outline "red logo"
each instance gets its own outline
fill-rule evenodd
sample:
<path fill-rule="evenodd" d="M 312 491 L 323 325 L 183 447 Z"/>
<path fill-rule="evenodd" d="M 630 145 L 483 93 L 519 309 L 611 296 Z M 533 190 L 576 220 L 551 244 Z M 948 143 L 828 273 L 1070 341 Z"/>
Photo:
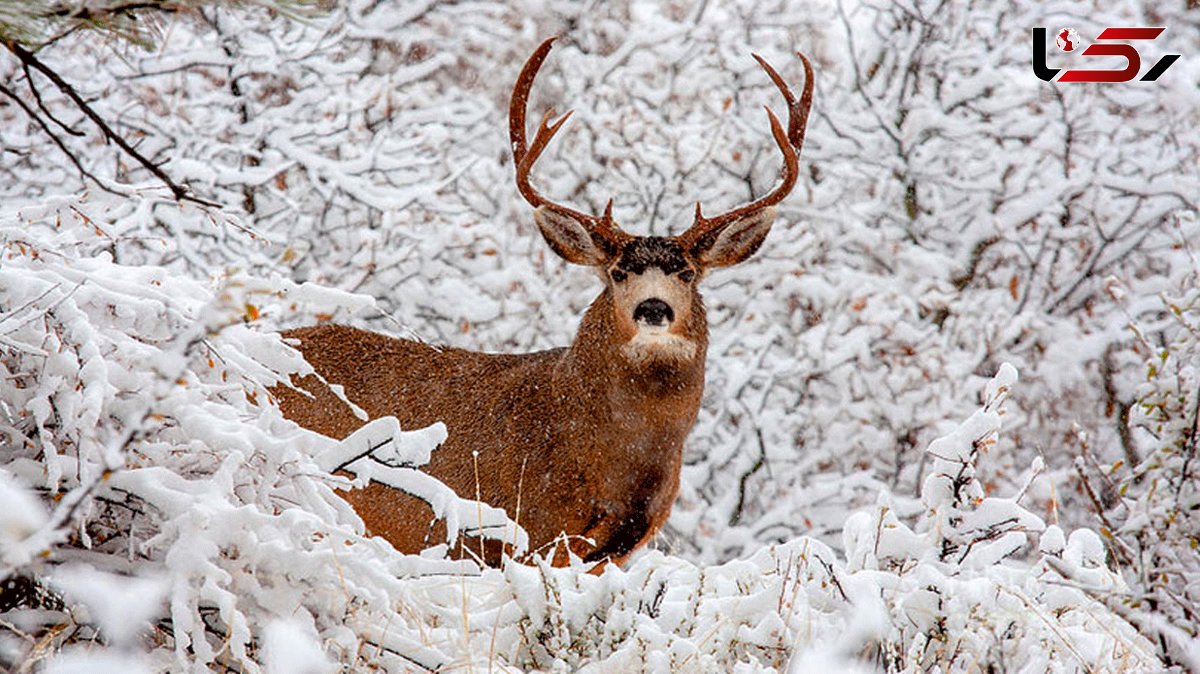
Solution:
<path fill-rule="evenodd" d="M 1166 29 L 1161 27 L 1107 27 L 1097 37 L 1095 42 L 1079 52 L 1082 57 L 1105 56 L 1120 56 L 1126 61 L 1125 68 L 1120 70 L 1068 69 L 1059 76 L 1061 69 L 1047 67 L 1045 51 L 1046 31 L 1045 27 L 1034 27 L 1033 32 L 1033 71 L 1041 80 L 1065 83 L 1079 82 L 1110 83 L 1128 82 L 1134 79 L 1141 70 L 1141 56 L 1133 45 L 1120 42 L 1153 41 Z M 1168 54 L 1159 59 L 1138 81 L 1151 82 L 1157 80 L 1181 55 Z M 1056 45 L 1064 52 L 1074 52 L 1080 45 L 1076 31 L 1070 28 L 1064 28 L 1055 35 Z"/>
<path fill-rule="evenodd" d="M 1074 28 L 1064 28 L 1056 35 L 1056 43 L 1059 49 L 1065 52 L 1070 52 L 1075 50 L 1079 44 L 1077 32 Z"/>

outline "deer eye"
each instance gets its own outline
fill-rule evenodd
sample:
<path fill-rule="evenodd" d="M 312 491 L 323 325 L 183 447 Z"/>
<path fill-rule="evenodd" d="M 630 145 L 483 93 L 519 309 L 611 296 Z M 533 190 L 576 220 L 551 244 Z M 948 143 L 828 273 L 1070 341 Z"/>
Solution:
<path fill-rule="evenodd" d="M 611 273 L 612 279 L 616 282 L 622 282 L 627 279 L 627 274 L 623 271 L 619 269 L 613 269 Z"/>
<path fill-rule="evenodd" d="M 686 269 L 679 273 L 679 278 L 686 283 L 690 283 L 695 277 L 695 271 L 690 269 Z"/>

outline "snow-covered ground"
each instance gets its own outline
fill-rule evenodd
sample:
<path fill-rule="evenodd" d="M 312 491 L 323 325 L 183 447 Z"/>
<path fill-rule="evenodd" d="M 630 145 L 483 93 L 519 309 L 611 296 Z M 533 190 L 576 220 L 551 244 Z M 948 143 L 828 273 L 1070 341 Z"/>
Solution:
<path fill-rule="evenodd" d="M 158 27 L 153 51 L 77 32 L 37 54 L 78 87 L 114 127 L 215 207 L 180 203 L 112 146 L 41 75 L 32 75 L 70 150 L 108 189 L 90 183 L 19 107 L 0 97 L 0 665 L 19 671 L 565 671 L 1148 671 L 1200 669 L 1196 424 L 1200 327 L 1195 194 L 1200 194 L 1200 19 L 1182 3 L 1114 3 L 1102 11 L 1070 2 L 713 2 L 690 6 L 643 2 L 383 3 L 353 0 L 328 11 L 290 18 L 256 7 L 183 13 Z M 597 211 L 614 196 L 616 218 L 631 232 L 663 234 L 683 229 L 697 198 L 713 211 L 768 191 L 779 167 L 760 106 L 778 101 L 749 52 L 761 53 L 798 87 L 800 48 L 817 67 L 816 100 L 798 184 L 761 252 L 743 265 L 714 273 L 704 287 L 712 332 L 704 407 L 686 448 L 682 493 L 665 532 L 625 567 L 594 575 L 536 565 L 480 570 L 470 563 L 401 555 L 363 530 L 336 490 L 349 482 L 328 472 L 349 446 L 284 421 L 266 389 L 307 367 L 274 331 L 329 319 L 486 351 L 524 351 L 568 343 L 597 282 L 548 252 L 514 186 L 507 140 L 506 97 L 518 67 L 543 36 L 563 34 L 535 87 L 531 116 L 550 106 L 577 111 L 539 166 L 538 186 L 565 202 Z M 1142 50 L 1144 63 L 1170 52 L 1185 54 L 1157 83 L 1051 85 L 1030 70 L 1030 28 L 1070 26 L 1086 41 L 1106 26 L 1166 25 L 1167 32 Z M 442 430 L 399 429 L 383 419 L 366 430 L 415 460 L 427 455 Z M 450 521 L 469 526 L 478 508 L 423 482 Z M 19 62 L 3 55 L 0 78 L 35 107 Z M 1052 65 L 1077 58 L 1046 45 Z"/>

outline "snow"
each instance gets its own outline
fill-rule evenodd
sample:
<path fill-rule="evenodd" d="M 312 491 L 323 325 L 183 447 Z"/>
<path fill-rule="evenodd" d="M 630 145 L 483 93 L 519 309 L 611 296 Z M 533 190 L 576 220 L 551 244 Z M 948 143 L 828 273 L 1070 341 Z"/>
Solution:
<path fill-rule="evenodd" d="M 313 459 L 320 469 L 327 472 L 333 472 L 368 454 L 391 466 L 419 467 L 428 464 L 432 452 L 447 439 L 447 432 L 444 424 L 438 423 L 424 429 L 403 432 L 395 417 L 383 417 L 372 420 L 338 442 L 335 446 L 320 453 Z"/>
<path fill-rule="evenodd" d="M 82 621 L 95 624 L 114 646 L 125 647 L 132 645 L 134 638 L 149 627 L 151 619 L 160 616 L 166 585 L 165 580 L 148 574 L 132 577 L 105 572 L 91 567 L 81 565 L 58 567 L 51 577 L 51 583 L 59 589 L 68 600 L 82 604 L 88 613 L 77 617 Z"/>
<path fill-rule="evenodd" d="M 140 657 L 104 651 L 99 652 L 80 647 L 55 655 L 41 671 L 47 674 L 81 674 L 85 672 L 89 674 L 148 674 L 154 670 Z"/>
<path fill-rule="evenodd" d="M 13 552 L 20 547 L 23 541 L 44 526 L 48 519 L 46 511 L 39 500 L 19 481 L 7 471 L 0 470 L 0 562 L 7 564 L 19 564 L 22 560 Z"/>
<path fill-rule="evenodd" d="M 1077 13 L 1070 3 L 796 3 L 741 0 L 672 6 L 643 3 L 381 3 L 352 0 L 297 20 L 260 7 L 202 8 L 167 19 L 150 52 L 76 32 L 39 52 L 129 138 L 218 208 L 176 203 L 40 79 L 46 107 L 86 137 L 63 139 L 114 194 L 84 181 L 16 105 L 0 104 L 0 580 L 33 578 L 60 600 L 0 609 L 0 667 L 69 671 L 660 671 L 1162 671 L 1200 668 L 1196 631 L 1195 464 L 1187 451 L 1197 394 L 1197 156 L 1196 65 L 1183 58 L 1156 84 L 1045 87 L 1028 72 L 1029 26 Z M 663 533 L 623 569 L 510 564 L 498 570 L 445 559 L 446 543 L 413 557 L 367 535 L 340 493 L 376 479 L 429 500 L 449 528 L 522 541 L 508 514 L 458 495 L 420 471 L 447 436 L 444 425 L 405 429 L 389 416 L 338 440 L 295 427 L 274 407 L 269 389 L 312 370 L 277 330 L 329 320 L 476 350 L 522 352 L 567 344 L 598 283 L 548 252 L 514 186 L 504 118 L 513 72 L 543 36 L 563 34 L 533 91 L 531 117 L 548 107 L 578 110 L 533 176 L 538 188 L 586 211 L 614 198 L 621 225 L 638 234 L 680 232 L 698 198 L 711 213 L 766 192 L 779 170 L 759 105 L 780 111 L 777 93 L 748 55 L 759 51 L 798 87 L 797 48 L 814 59 L 818 91 L 797 187 L 754 258 L 704 279 L 711 334 L 704 405 L 686 447 L 680 498 Z M 1088 14 L 1096 25 L 1168 25 L 1154 49 L 1185 55 L 1200 29 L 1185 9 L 1126 0 Z M 0 56 L 0 77 L 32 103 L 19 63 Z"/>
<path fill-rule="evenodd" d="M 264 630 L 263 645 L 265 665 L 264 669 L 267 674 L 330 674 L 338 669 L 335 663 L 331 662 L 324 653 L 314 626 L 311 620 L 302 622 L 298 619 L 285 620 L 281 619 L 267 625 Z"/>

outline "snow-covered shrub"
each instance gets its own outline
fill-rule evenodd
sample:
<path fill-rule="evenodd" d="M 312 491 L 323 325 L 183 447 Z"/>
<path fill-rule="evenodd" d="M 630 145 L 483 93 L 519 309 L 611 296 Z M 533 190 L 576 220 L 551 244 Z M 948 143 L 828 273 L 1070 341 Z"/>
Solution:
<path fill-rule="evenodd" d="M 888 620 L 880 639 L 878 659 L 888 672 L 969 671 L 983 661 L 1001 671 L 1151 670 L 1158 666 L 1151 643 L 1088 592 L 1122 589 L 1121 576 L 1105 566 L 1105 550 L 1097 533 L 1087 529 L 1074 530 L 1067 539 L 1058 525 L 1047 526 L 1021 503 L 1025 489 L 1008 498 L 987 496 L 976 465 L 982 454 L 997 451 L 1004 402 L 1017 378 L 1014 368 L 1004 363 L 985 389 L 983 406 L 954 431 L 933 441 L 925 451 L 931 457 L 930 472 L 922 487 L 920 513 L 911 527 L 899 518 L 885 498 L 873 511 L 855 513 L 844 528 L 850 596 L 870 605 Z M 1019 552 L 1029 552 L 1030 532 L 1042 541 L 1037 553 L 1005 562 Z M 1035 480 L 1044 468 L 1036 459 L 1027 479 Z"/>
<path fill-rule="evenodd" d="M 251 672 L 361 670 L 426 671 L 475 666 L 529 671 L 802 672 L 816 666 L 904 671 L 966 671 L 978 661 L 1033 671 L 1075 671 L 1085 663 L 1104 671 L 1146 671 L 1158 666 L 1148 642 L 1092 594 L 1121 588 L 1121 577 L 1104 566 L 1104 550 L 1096 533 L 1045 528 L 1035 562 L 1013 557 L 1043 525 L 1019 501 L 985 496 L 976 465 L 982 452 L 996 452 L 1003 403 L 1016 374 L 1006 364 L 986 388 L 983 408 L 927 448 L 931 463 L 916 513 L 900 519 L 883 494 L 879 506 L 849 516 L 843 530 L 845 554 L 809 537 L 769 546 L 742 560 L 706 566 L 654 551 L 638 556 L 627 569 L 551 568 L 545 564 L 481 570 L 469 562 L 401 555 L 381 540 L 363 538 L 360 523 L 334 490 L 351 484 L 330 471 L 399 430 L 386 418 L 339 442 L 295 427 L 271 404 L 269 387 L 305 365 L 268 327 L 277 315 L 362 310 L 361 297 L 223 271 L 201 281 L 166 273 L 161 267 L 120 264 L 107 251 L 115 240 L 144 233 L 152 191 L 123 197 L 89 197 L 0 213 L 0 368 L 0 426 L 8 450 L 0 463 L 2 591 L 0 657 L 7 666 L 44 665 L 48 671 L 156 671 L 219 667 Z M 391 461 L 421 463 L 440 434 L 400 433 Z M 450 500 L 466 528 L 475 504 Z M 212 214 L 186 207 L 179 218 L 206 219 Z"/>
<path fill-rule="evenodd" d="M 1112 558 L 1124 572 L 1130 590 L 1105 597 L 1151 637 L 1165 662 L 1200 670 L 1200 459 L 1198 452 L 1200 413 L 1200 260 L 1190 271 L 1168 281 L 1158 298 L 1131 298 L 1120 284 L 1112 280 L 1111 293 L 1132 314 L 1129 330 L 1143 355 L 1145 380 L 1122 422 L 1128 424 L 1134 460 L 1101 464 L 1084 450 L 1077 461 L 1081 486 L 1086 492 Z M 1179 245 L 1195 256 L 1193 244 L 1184 238 Z"/>
<path fill-rule="evenodd" d="M 1120 615 L 1151 637 L 1165 662 L 1194 663 L 1195 581 L 1185 424 L 1194 399 L 1181 372 L 1195 359 L 1157 295 L 1187 299 L 1185 280 L 1197 263 L 1178 242 L 1197 239 L 1200 69 L 1186 55 L 1156 83 L 1069 87 L 1038 82 L 1029 69 L 1029 28 L 1073 24 L 1086 39 L 1104 26 L 1166 25 L 1166 34 L 1140 48 L 1146 60 L 1193 49 L 1200 25 L 1188 3 L 1121 0 L 1079 11 L 1077 2 L 1015 2 L 726 0 L 692 3 L 538 1 L 452 3 L 322 2 L 299 21 L 259 3 L 172 3 L 180 11 L 137 25 L 148 51 L 71 30 L 36 52 L 138 150 L 220 208 L 181 207 L 156 187 L 131 197 L 128 183 L 152 177 L 99 135 L 89 119 L 44 77 L 0 51 L 0 82 L 14 97 L 0 95 L 0 198 L 7 246 L 0 264 L 21 304 L 1 306 L 0 441 L 18 444 L 0 476 L 0 565 L 31 572 L 9 581 L 53 612 L 71 583 L 39 566 L 77 561 L 120 577 L 176 548 L 182 565 L 208 541 L 216 557 L 163 599 L 193 626 L 157 621 L 153 639 L 173 658 L 285 664 L 313 638 L 335 662 L 464 664 L 502 651 L 510 664 L 564 668 L 629 652 L 562 610 L 566 627 L 524 615 L 494 572 L 442 582 L 436 603 L 394 577 L 412 564 L 357 538 L 326 477 L 300 497 L 301 469 L 322 475 L 339 450 L 274 419 L 263 387 L 298 363 L 262 329 L 332 319 L 487 351 L 524 351 L 567 344 L 596 282 L 548 255 L 513 184 L 505 120 L 508 88 L 521 62 L 542 37 L 563 33 L 533 92 L 532 115 L 551 105 L 578 110 L 545 158 L 535 183 L 568 203 L 593 210 L 615 195 L 617 219 L 634 232 L 662 234 L 685 227 L 696 197 L 711 211 L 763 194 L 779 169 L 758 104 L 778 105 L 778 96 L 748 54 L 759 51 L 798 85 L 797 48 L 815 60 L 818 90 L 798 183 L 763 249 L 748 264 L 715 274 L 704 285 L 712 332 L 706 400 L 686 450 L 681 498 L 655 547 L 687 558 L 634 559 L 629 574 L 717 574 L 715 562 L 770 559 L 766 550 L 829 550 L 830 577 L 882 575 L 897 606 L 939 606 L 962 616 L 946 588 L 1032 563 L 1067 601 L 1049 612 L 1052 652 L 1090 654 L 1091 630 Z M 969 662 L 944 648 L 951 643 L 1000 668 L 1039 667 L 1010 653 L 997 614 L 986 606 L 966 630 L 943 632 L 936 611 L 914 625 L 892 605 L 862 621 L 839 617 L 837 591 L 820 624 L 803 626 L 814 643 L 832 643 L 833 624 L 856 636 L 833 649 L 800 652 L 792 668 L 835 667 L 869 643 L 890 668 Z M 1005 360 L 1022 372 L 1022 395 L 1009 402 L 1006 448 L 973 457 L 959 437 L 934 455 L 923 450 L 971 413 L 976 392 Z M 273 577 L 295 542 L 314 565 L 312 586 L 367 588 L 347 607 L 315 598 L 281 620 L 256 577 Z M 155 461 L 165 481 L 219 512 L 203 516 L 99 494 Z M 196 552 L 179 540 L 242 516 L 260 524 L 299 520 L 298 532 L 196 534 Z M 143 407 L 182 405 L 204 401 L 188 427 L 153 411 L 125 445 Z M 883 559 L 842 547 L 870 536 L 869 521 L 895 534 Z M 463 625 L 462 605 L 504 612 L 493 638 Z M 1060 533 L 1094 525 L 1128 586 L 1112 585 L 1087 533 Z M 350 540 L 359 573 L 303 535 L 325 526 L 327 541 Z M 324 292 L 307 281 L 376 298 L 375 311 L 344 294 L 311 304 L 276 296 Z M 634 587 L 587 599 L 600 615 L 634 597 Z M 62 242 L 25 228 L 61 212 Z M 1050 522 L 1036 549 L 1022 542 L 1033 513 Z M 1083 606 L 1098 622 L 1080 627 L 1074 590 L 1096 582 Z M 652 617 L 657 641 L 687 650 L 668 623 Z M 59 263 L 54 274 L 25 277 L 34 254 Z M 25 652 L 23 637 L 0 628 L 0 653 Z M 0 2 L 0 19 L 48 3 Z M 383 643 L 398 634 L 423 635 L 420 648 Z M 934 592 L 916 584 L 916 573 L 949 579 Z M 684 667 L 703 661 L 735 666 L 704 647 Z M 242 548 L 273 536 L 274 552 L 257 556 Z M 994 650 L 983 650 L 987 623 L 1001 634 Z M 1028 623 L 1017 622 L 1012 637 L 1033 644 Z M 1011 494 L 1007 524 L 995 494 Z M 1052 592 L 1024 592 L 1041 609 Z M 742 655 L 751 648 L 698 638 Z M 550 571 L 554 588 L 578 582 Z M 122 195 L 99 198 L 95 182 Z M 1105 299 L 1119 287 L 1128 306 Z M 1146 338 L 1130 338 L 1130 315 Z"/>
<path fill-rule="evenodd" d="M 873 503 L 880 488 L 916 499 L 924 478 L 922 448 L 969 410 L 972 394 L 1003 360 L 1020 368 L 1027 395 L 1013 405 L 1015 448 L 992 466 L 992 480 L 1014 489 L 1039 447 L 1057 447 L 1076 423 L 1089 434 L 1092 453 L 1109 463 L 1126 455 L 1103 389 L 1128 405 L 1140 383 L 1118 309 L 1104 299 L 1104 279 L 1113 275 L 1140 298 L 1157 293 L 1156 280 L 1191 263 L 1171 245 L 1176 212 L 1197 207 L 1200 107 L 1192 103 L 1199 72 L 1186 58 L 1148 85 L 1057 87 L 1037 80 L 1029 68 L 1030 26 L 1071 22 L 1087 37 L 1107 25 L 1164 25 L 1169 28 L 1143 54 L 1186 53 L 1200 32 L 1195 16 L 1177 3 L 1112 2 L 1080 19 L 1073 2 L 826 1 L 726 0 L 689 5 L 630 2 L 388 3 L 346 0 L 298 20 L 249 4 L 233 10 L 203 3 L 160 24 L 157 49 L 99 48 L 88 32 L 73 33 L 39 51 L 101 114 L 174 177 L 237 216 L 242 230 L 179 217 L 170 204 L 151 204 L 159 234 L 189 239 L 189 245 L 162 250 L 133 237 L 113 243 L 118 259 L 165 265 L 198 278 L 226 265 L 371 295 L 384 311 L 342 319 L 388 331 L 399 321 L 431 341 L 496 351 L 528 351 L 566 344 L 597 287 L 592 277 L 549 256 L 514 185 L 505 122 L 508 90 L 520 64 L 542 37 L 563 33 L 534 89 L 531 116 L 550 106 L 577 110 L 533 177 L 540 189 L 582 209 L 596 209 L 615 196 L 615 216 L 633 232 L 662 234 L 686 227 L 696 198 L 712 212 L 766 192 L 779 167 L 759 105 L 779 105 L 778 94 L 748 54 L 760 52 L 797 86 L 802 78 L 794 50 L 813 57 L 817 75 L 815 107 L 801 161 L 805 172 L 762 250 L 744 265 L 715 274 L 703 285 L 712 326 L 707 395 L 686 454 L 682 493 L 660 544 L 709 562 L 747 555 L 763 545 L 810 533 L 836 545 L 845 510 Z M 0 98 L 0 195 L 11 200 L 78 190 L 87 183 L 22 110 Z M 88 120 L 36 73 L 44 107 L 83 138 L 58 133 L 86 171 L 107 181 L 151 178 L 97 138 Z M 38 109 L 19 63 L 5 56 L 0 75 L 31 109 Z M 1071 489 L 1057 494 L 1063 520 L 1085 522 L 1087 499 Z M 1071 452 L 1043 456 L 1055 479 L 1072 474 Z M 1036 491 L 1039 510 L 1053 507 L 1047 493 Z"/>
<path fill-rule="evenodd" d="M 391 417 L 377 420 L 340 442 L 285 423 L 267 391 L 291 372 L 312 372 L 278 334 L 253 325 L 279 309 L 326 313 L 372 305 L 367 297 L 221 271 L 202 281 L 171 274 L 164 267 L 121 264 L 111 256 L 115 242 L 151 231 L 146 218 L 158 196 L 153 191 L 116 198 L 106 194 L 0 213 L 0 432 L 5 450 L 0 456 L 0 578 L 11 583 L 4 592 L 4 609 L 27 609 L 16 621 L 22 631 L 62 630 L 55 643 L 94 639 L 120 650 L 148 651 L 144 666 L 155 669 L 208 664 L 256 672 L 264 634 L 269 645 L 302 634 L 321 635 L 313 647 L 344 662 L 421 656 L 422 649 L 406 636 L 373 631 L 396 618 L 400 579 L 412 574 L 458 572 L 463 564 L 398 556 L 382 541 L 364 539 L 350 507 L 333 492 L 352 483 L 331 473 L 337 467 L 354 471 L 365 446 L 383 445 L 392 466 L 379 466 L 374 475 L 428 498 L 453 529 L 469 529 L 481 511 L 488 525 L 508 523 L 502 515 L 457 498 L 448 488 L 416 470 L 445 432 L 400 431 Z M 71 613 L 41 616 L 28 610 L 48 603 L 21 588 L 34 588 Z M 209 214 L 186 208 L 178 217 L 203 222 Z M 37 659 L 54 653 L 54 648 L 23 655 Z M 152 244 L 173 247 L 178 242 L 156 237 Z M 362 653 L 369 641 L 380 653 Z"/>

